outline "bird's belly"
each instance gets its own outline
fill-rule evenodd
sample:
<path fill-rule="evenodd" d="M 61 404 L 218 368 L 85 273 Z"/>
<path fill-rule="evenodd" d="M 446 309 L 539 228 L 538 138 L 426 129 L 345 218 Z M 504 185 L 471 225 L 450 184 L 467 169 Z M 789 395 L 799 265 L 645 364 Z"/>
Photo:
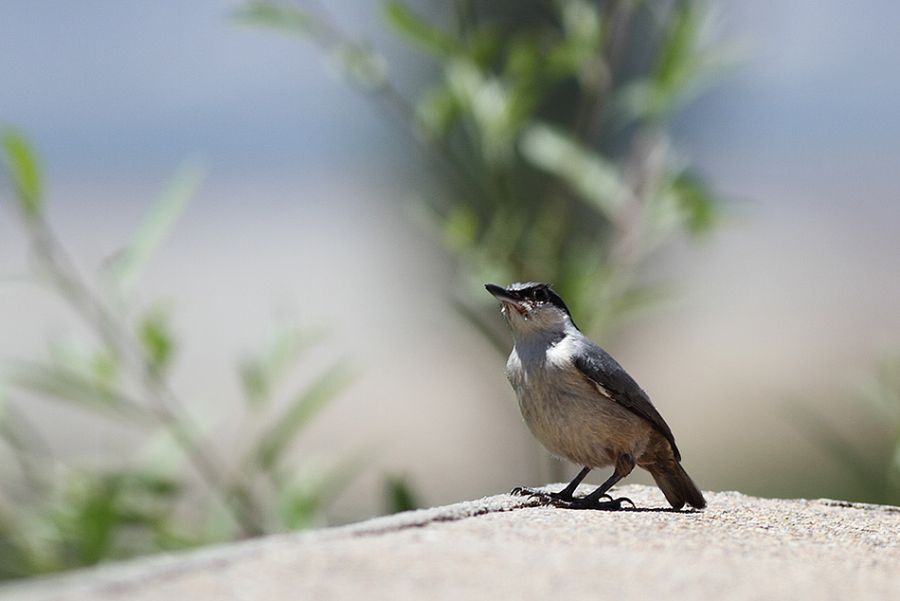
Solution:
<path fill-rule="evenodd" d="M 618 456 L 627 453 L 639 457 L 649 437 L 649 428 L 635 415 L 603 396 L 581 377 L 552 379 L 542 378 L 533 379 L 526 385 L 514 385 L 524 420 L 532 433 L 552 454 L 580 465 L 592 467 L 603 467 L 614 463 Z"/>

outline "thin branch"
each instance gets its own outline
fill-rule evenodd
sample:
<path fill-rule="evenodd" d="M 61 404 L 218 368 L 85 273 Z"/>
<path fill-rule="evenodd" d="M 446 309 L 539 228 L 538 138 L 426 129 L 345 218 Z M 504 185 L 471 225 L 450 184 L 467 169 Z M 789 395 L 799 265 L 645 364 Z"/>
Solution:
<path fill-rule="evenodd" d="M 115 319 L 112 313 L 81 278 L 75 264 L 47 222 L 42 219 L 22 216 L 34 254 L 62 296 L 76 312 L 117 356 L 125 359 L 138 376 L 145 393 L 156 406 L 154 412 L 162 426 L 167 428 L 182 448 L 209 489 L 228 508 L 245 536 L 263 533 L 257 522 L 256 502 L 240 501 L 236 503 L 229 498 L 225 489 L 227 478 L 217 459 L 198 440 L 200 431 L 182 404 L 150 364 L 140 347 L 128 330 Z"/>
<path fill-rule="evenodd" d="M 444 139 L 425 141 L 415 132 L 416 112 L 414 105 L 405 97 L 391 80 L 386 75 L 370 95 L 374 100 L 382 99 L 374 105 L 391 120 L 399 123 L 401 128 L 415 145 L 427 151 L 463 194 L 474 194 L 482 195 L 486 193 L 482 185 Z M 310 34 L 309 38 L 327 54 L 332 54 L 341 49 L 350 49 L 361 54 L 371 52 L 367 46 L 338 27 L 321 4 L 310 0 L 306 0 L 300 3 L 309 6 L 317 22 L 317 27 Z M 356 87 L 361 92 L 367 91 Z"/>

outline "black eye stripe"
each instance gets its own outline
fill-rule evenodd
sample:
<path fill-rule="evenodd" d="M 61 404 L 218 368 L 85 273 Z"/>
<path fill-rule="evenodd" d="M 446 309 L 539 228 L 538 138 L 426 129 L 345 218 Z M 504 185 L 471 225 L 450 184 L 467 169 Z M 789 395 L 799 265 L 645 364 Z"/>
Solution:
<path fill-rule="evenodd" d="M 543 284 L 538 282 L 513 283 L 507 288 L 511 293 L 517 295 L 522 299 L 534 302 L 549 303 L 570 315 L 570 311 L 560 296 L 547 284 Z"/>

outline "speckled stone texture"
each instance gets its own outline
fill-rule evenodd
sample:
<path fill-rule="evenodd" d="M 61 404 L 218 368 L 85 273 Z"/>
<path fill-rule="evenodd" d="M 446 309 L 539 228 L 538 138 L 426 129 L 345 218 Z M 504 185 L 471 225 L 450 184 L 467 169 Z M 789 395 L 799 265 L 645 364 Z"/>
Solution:
<path fill-rule="evenodd" d="M 631 497 L 640 509 L 606 512 L 531 506 L 528 499 L 504 495 L 376 519 L 345 527 L 279 536 L 190 553 L 141 560 L 0 589 L 0 598 L 14 600 L 125 600 L 132 601 L 254 599 L 354 600 L 489 599 L 493 600 L 598 599 L 900 599 L 900 508 L 817 500 L 776 500 L 755 498 L 732 492 L 706 493 L 710 508 L 700 512 L 653 510 L 667 506 L 660 492 L 653 487 L 625 486 L 615 492 Z"/>

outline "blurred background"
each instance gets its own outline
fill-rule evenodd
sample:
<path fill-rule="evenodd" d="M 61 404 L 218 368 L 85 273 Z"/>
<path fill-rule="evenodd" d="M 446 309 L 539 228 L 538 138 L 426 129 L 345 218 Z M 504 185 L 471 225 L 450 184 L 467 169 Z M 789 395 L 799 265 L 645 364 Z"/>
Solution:
<path fill-rule="evenodd" d="M 197 2 L 0 3 L 0 119 L 4 128 L 0 246 L 0 578 L 21 577 L 145 553 L 363 518 L 420 505 L 441 504 L 569 478 L 575 468 L 550 459 L 527 432 L 502 370 L 511 342 L 483 281 L 551 281 L 572 307 L 577 322 L 640 381 L 675 432 L 689 471 L 702 488 L 771 496 L 827 497 L 900 504 L 900 250 L 897 163 L 900 158 L 900 5 L 884 0 L 709 1 L 335 2 Z"/>

